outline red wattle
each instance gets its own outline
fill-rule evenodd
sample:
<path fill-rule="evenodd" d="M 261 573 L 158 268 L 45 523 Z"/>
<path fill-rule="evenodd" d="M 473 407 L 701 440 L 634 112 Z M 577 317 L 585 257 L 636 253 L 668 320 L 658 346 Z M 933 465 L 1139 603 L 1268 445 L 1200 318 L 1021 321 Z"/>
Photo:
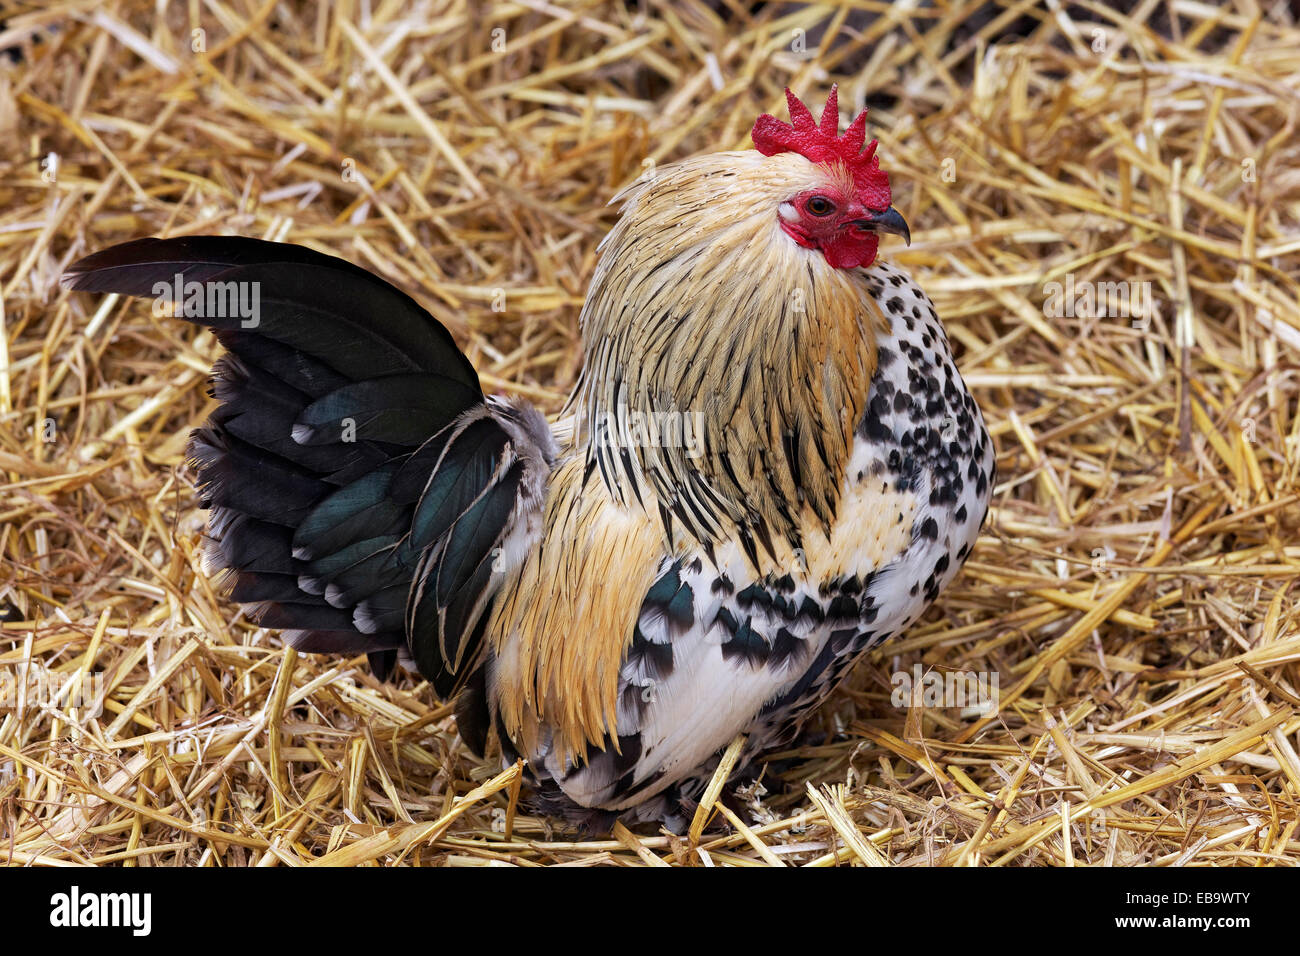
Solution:
<path fill-rule="evenodd" d="M 874 261 L 878 248 L 879 240 L 877 236 L 869 234 L 860 238 L 841 237 L 824 244 L 821 249 L 829 264 L 835 268 L 851 268 L 868 266 Z"/>

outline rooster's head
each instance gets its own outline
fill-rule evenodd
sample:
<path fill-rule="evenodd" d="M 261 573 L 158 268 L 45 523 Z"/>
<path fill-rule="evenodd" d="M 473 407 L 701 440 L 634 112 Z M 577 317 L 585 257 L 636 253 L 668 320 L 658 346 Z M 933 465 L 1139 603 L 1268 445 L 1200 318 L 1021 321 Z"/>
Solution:
<path fill-rule="evenodd" d="M 786 93 L 792 124 L 784 124 L 767 113 L 757 118 L 751 134 L 756 148 L 767 157 L 794 152 L 809 162 L 809 181 L 779 204 L 777 214 L 781 228 L 801 247 L 819 250 L 833 268 L 868 267 L 875 259 L 881 232 L 890 232 L 910 241 L 908 226 L 902 216 L 892 207 L 888 175 L 879 168 L 875 139 L 864 147 L 866 109 L 840 134 L 836 87 L 832 87 L 819 123 L 815 123 L 809 109 L 787 88 Z"/>

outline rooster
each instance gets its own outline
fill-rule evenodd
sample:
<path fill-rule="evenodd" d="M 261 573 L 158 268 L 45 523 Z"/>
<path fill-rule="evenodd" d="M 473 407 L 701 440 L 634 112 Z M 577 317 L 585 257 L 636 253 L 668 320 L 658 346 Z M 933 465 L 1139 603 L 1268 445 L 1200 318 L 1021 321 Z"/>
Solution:
<path fill-rule="evenodd" d="M 222 236 L 137 240 L 82 258 L 64 277 L 71 289 L 174 299 L 176 315 L 212 328 L 227 352 L 212 370 L 217 410 L 187 448 L 209 516 L 203 564 L 257 620 L 303 652 L 365 653 L 381 677 L 399 662 L 415 667 L 454 708 L 461 738 L 480 755 L 495 737 L 504 761 L 525 760 L 536 809 L 597 826 L 650 819 L 680 830 L 732 740 L 744 734 L 737 774 L 792 737 L 863 653 L 909 627 L 957 573 L 975 543 L 992 491 L 994 452 L 979 409 L 963 383 L 931 301 L 907 274 L 877 257 L 882 233 L 911 241 L 860 113 L 841 135 L 834 88 L 819 120 L 788 90 L 790 125 L 763 114 L 751 130 L 755 150 L 716 153 L 679 162 L 623 189 L 580 318 L 584 364 L 567 405 L 553 425 L 527 401 L 484 396 L 475 371 L 447 331 L 408 296 L 356 265 L 297 246 Z M 248 315 L 213 302 L 213 292 L 255 294 Z"/>

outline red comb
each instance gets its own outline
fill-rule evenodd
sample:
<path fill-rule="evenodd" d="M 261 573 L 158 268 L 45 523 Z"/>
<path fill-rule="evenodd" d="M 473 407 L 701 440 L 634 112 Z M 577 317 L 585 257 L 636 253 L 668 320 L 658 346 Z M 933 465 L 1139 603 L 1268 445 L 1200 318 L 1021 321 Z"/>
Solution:
<path fill-rule="evenodd" d="M 792 123 L 787 125 L 769 114 L 760 115 L 754 124 L 751 135 L 756 148 L 766 156 L 793 151 L 815 163 L 840 162 L 851 172 L 860 200 L 873 209 L 887 209 L 891 201 L 888 176 L 879 169 L 879 162 L 875 155 L 877 141 L 871 140 L 864 151 L 866 111 L 865 108 L 840 136 L 838 130 L 837 86 L 832 86 L 819 123 L 815 123 L 809 108 L 787 88 L 786 96 Z"/>

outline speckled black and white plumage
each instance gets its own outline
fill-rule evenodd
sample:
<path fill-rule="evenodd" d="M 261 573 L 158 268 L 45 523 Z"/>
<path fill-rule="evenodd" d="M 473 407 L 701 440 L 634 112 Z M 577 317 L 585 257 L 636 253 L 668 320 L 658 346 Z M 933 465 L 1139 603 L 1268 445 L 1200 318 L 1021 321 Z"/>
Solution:
<path fill-rule="evenodd" d="M 601 813 L 682 826 L 726 746 L 738 732 L 748 735 L 742 766 L 794 737 L 802 723 L 867 650 L 906 631 L 953 578 L 971 552 L 987 510 L 994 477 L 994 451 L 981 414 L 957 371 L 946 336 L 930 301 L 905 272 L 880 260 L 861 273 L 864 291 L 876 299 L 892 330 L 878 339 L 878 363 L 844 483 L 840 514 L 853 513 L 853 501 L 893 501 L 898 493 L 910 493 L 917 503 L 908 544 L 879 567 L 865 553 L 858 568 L 834 578 L 816 581 L 800 563 L 754 580 L 738 544 L 716 549 L 715 558 L 666 559 L 648 595 L 620 672 L 618 746 L 591 752 L 585 765 L 563 765 L 543 748 L 530 763 L 548 807 L 584 817 L 583 808 L 601 807 Z"/>

